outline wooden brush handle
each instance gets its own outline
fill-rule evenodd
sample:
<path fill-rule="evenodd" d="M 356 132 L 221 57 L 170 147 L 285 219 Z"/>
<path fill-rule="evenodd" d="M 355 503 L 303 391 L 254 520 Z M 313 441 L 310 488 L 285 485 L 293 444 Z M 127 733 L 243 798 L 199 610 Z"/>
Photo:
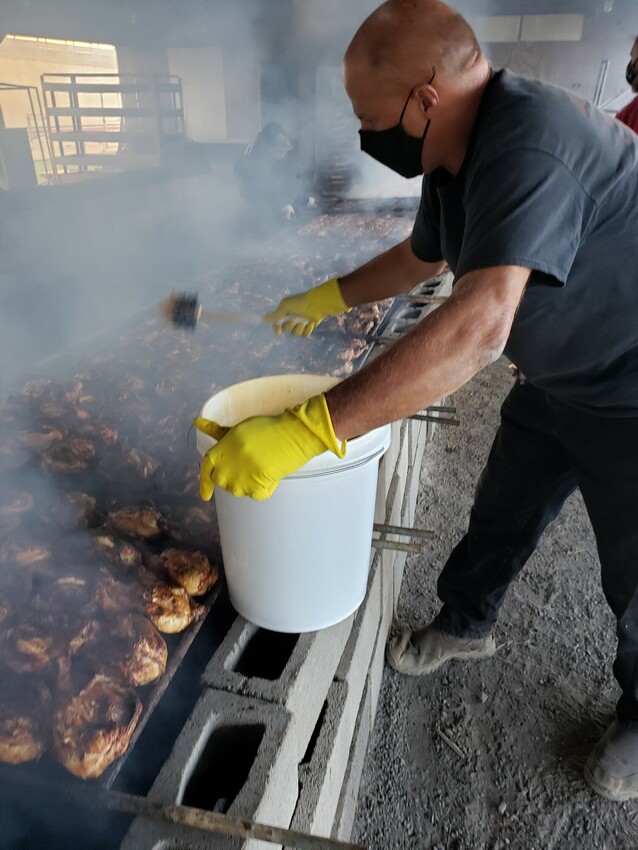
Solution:
<path fill-rule="evenodd" d="M 239 324 L 260 325 L 265 324 L 262 317 L 254 314 L 232 313 L 222 313 L 206 309 L 199 307 L 196 316 L 197 321 L 201 320 L 206 322 L 229 323 Z"/>

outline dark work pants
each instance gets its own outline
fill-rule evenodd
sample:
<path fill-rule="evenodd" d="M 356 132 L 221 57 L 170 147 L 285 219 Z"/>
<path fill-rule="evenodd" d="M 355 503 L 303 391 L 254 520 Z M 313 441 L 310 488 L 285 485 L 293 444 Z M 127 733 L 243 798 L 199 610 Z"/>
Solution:
<path fill-rule="evenodd" d="M 544 528 L 559 514 L 566 497 L 579 486 L 596 536 L 604 594 L 617 620 L 618 649 L 613 671 L 623 693 L 617 707 L 621 721 L 638 730 L 638 418 L 615 418 L 590 414 L 561 403 L 529 385 L 517 383 L 502 406 L 500 427 L 478 485 L 467 534 L 454 549 L 439 578 L 438 593 L 444 605 L 436 621 L 445 632 L 466 636 L 483 636 L 491 630 L 507 590 L 535 548 Z"/>

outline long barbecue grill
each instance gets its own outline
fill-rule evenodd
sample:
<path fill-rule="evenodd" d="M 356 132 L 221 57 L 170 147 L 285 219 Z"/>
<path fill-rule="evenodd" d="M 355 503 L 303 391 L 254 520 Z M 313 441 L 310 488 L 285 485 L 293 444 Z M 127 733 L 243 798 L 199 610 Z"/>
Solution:
<path fill-rule="evenodd" d="M 355 310 L 345 319 L 330 320 L 336 333 L 303 341 L 274 337 L 269 329 L 233 327 L 202 329 L 192 336 L 166 327 L 153 315 L 131 317 L 117 338 L 97 340 L 90 355 L 68 351 L 31 369 L 30 379 L 0 409 L 3 484 L 0 508 L 0 557 L 4 562 L 3 587 L 10 610 L 12 589 L 6 575 L 19 569 L 21 556 L 31 581 L 49 583 L 66 574 L 84 573 L 99 563 L 112 575 L 113 563 L 105 564 L 93 542 L 102 531 L 141 551 L 145 569 L 159 569 L 157 559 L 169 547 L 204 552 L 213 564 L 220 562 L 213 506 L 202 507 L 197 495 L 197 462 L 184 437 L 202 401 L 220 387 L 251 377 L 285 371 L 320 371 L 345 376 L 362 365 L 379 348 L 361 337 L 371 334 L 400 336 L 432 306 L 402 297 L 370 309 Z M 169 657 L 165 672 L 156 683 L 137 689 L 143 709 L 126 751 L 89 784 L 145 794 L 200 690 L 199 673 L 218 645 L 234 617 L 220 581 L 197 601 L 197 617 L 181 634 L 165 636 Z M 63 799 L 66 791 L 81 783 L 46 753 L 40 759 L 17 765 L 0 765 L 3 786 L 14 790 L 4 798 L 1 826 L 14 827 L 16 805 L 31 815 L 44 814 L 40 839 L 46 842 L 47 830 L 64 836 L 67 818 L 46 807 L 45 787 Z M 281 250 L 278 255 L 224 266 L 208 281 L 197 280 L 197 287 L 213 296 L 218 309 L 266 312 L 281 295 Z M 327 241 L 334 243 L 335 222 L 324 216 L 302 229 L 303 254 L 286 258 L 289 279 L 303 277 L 309 285 L 325 277 L 321 256 Z M 343 239 L 343 217 L 339 215 L 342 246 L 331 254 L 339 261 L 349 251 L 348 241 L 373 227 L 374 254 L 401 238 L 412 219 L 358 215 L 348 211 L 354 233 Z M 152 540 L 114 534 L 107 518 L 118 510 L 141 507 L 157 511 L 162 521 L 161 535 Z M 52 449 L 71 446 L 62 456 L 74 456 L 73 440 L 83 440 L 92 446 L 91 461 L 68 473 L 46 462 Z M 83 826 L 89 848 L 93 832 L 98 846 L 116 847 L 127 819 L 119 817 L 112 821 L 108 844 L 101 841 L 104 824 L 94 817 Z M 61 503 L 69 493 L 79 493 L 90 499 L 90 509 L 74 507 L 73 523 L 60 525 Z M 15 434 L 27 432 L 44 435 L 40 443 L 25 446 L 15 442 Z M 435 297 L 442 278 L 420 286 L 420 296 Z M 45 553 L 40 561 L 23 554 L 35 540 Z M 15 848 L 31 846 L 32 837 L 15 830 Z M 46 682 L 54 690 L 59 670 L 47 669 Z M 34 505 L 18 510 L 23 493 Z M 312 267 L 313 251 L 322 268 Z"/>

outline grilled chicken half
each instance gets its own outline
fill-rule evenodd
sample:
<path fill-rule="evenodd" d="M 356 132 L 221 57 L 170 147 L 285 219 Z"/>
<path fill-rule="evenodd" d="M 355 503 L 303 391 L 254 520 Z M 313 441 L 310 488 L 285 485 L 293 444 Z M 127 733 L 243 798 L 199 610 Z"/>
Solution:
<path fill-rule="evenodd" d="M 166 643 L 154 626 L 146 617 L 136 614 L 120 615 L 111 623 L 105 623 L 96 639 L 88 643 L 80 654 L 82 660 L 86 660 L 96 672 L 100 672 L 123 681 L 134 687 L 147 685 L 159 679 L 165 671 L 168 655 Z"/>
<path fill-rule="evenodd" d="M 46 470 L 62 474 L 71 474 L 86 470 L 94 461 L 96 452 L 94 443 L 90 440 L 80 437 L 73 437 L 51 446 L 42 456 L 42 462 Z"/>
<path fill-rule="evenodd" d="M 181 587 L 163 583 L 155 583 L 144 592 L 144 598 L 146 610 L 148 616 L 158 631 L 169 634 L 177 633 L 186 629 L 203 611 L 203 607 L 192 602 L 185 590 Z"/>
<path fill-rule="evenodd" d="M 175 548 L 169 548 L 162 553 L 161 562 L 174 582 L 184 588 L 190 596 L 199 596 L 205 594 L 215 584 L 219 575 L 217 567 L 211 565 L 207 557 L 202 552 L 190 552 Z"/>
<path fill-rule="evenodd" d="M 101 775 L 105 769 L 126 751 L 142 711 L 142 704 L 132 689 L 113 679 L 98 673 L 79 693 L 61 700 L 54 715 L 53 726 L 53 744 L 55 755 L 62 765 L 73 774 L 83 779 L 95 778 Z"/>
<path fill-rule="evenodd" d="M 150 539 L 160 536 L 165 531 L 165 525 L 159 512 L 151 507 L 141 507 L 139 508 L 127 508 L 109 513 L 108 517 L 110 524 L 114 531 L 122 535 Z"/>
<path fill-rule="evenodd" d="M 0 690 L 0 761 L 15 764 L 26 762 L 37 758 L 47 749 L 48 739 L 47 729 L 51 711 L 51 694 L 43 682 L 32 676 L 9 673 L 5 671 L 2 675 L 2 686 Z"/>

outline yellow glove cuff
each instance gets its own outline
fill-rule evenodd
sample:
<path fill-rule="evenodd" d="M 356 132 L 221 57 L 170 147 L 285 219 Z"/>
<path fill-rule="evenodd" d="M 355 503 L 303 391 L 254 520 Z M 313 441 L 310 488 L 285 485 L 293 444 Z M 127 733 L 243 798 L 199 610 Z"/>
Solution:
<path fill-rule="evenodd" d="M 343 298 L 338 277 L 334 277 L 309 292 L 312 296 L 313 305 L 322 313 L 324 317 L 338 315 L 345 312 L 350 312 L 352 308 L 347 305 Z"/>
<path fill-rule="evenodd" d="M 335 434 L 327 404 L 325 393 L 314 397 L 290 410 L 291 414 L 309 430 L 308 438 L 312 435 L 319 441 L 315 446 L 314 455 L 319 454 L 326 450 L 331 450 L 338 458 L 344 458 L 347 450 L 347 441 L 340 442 Z"/>

